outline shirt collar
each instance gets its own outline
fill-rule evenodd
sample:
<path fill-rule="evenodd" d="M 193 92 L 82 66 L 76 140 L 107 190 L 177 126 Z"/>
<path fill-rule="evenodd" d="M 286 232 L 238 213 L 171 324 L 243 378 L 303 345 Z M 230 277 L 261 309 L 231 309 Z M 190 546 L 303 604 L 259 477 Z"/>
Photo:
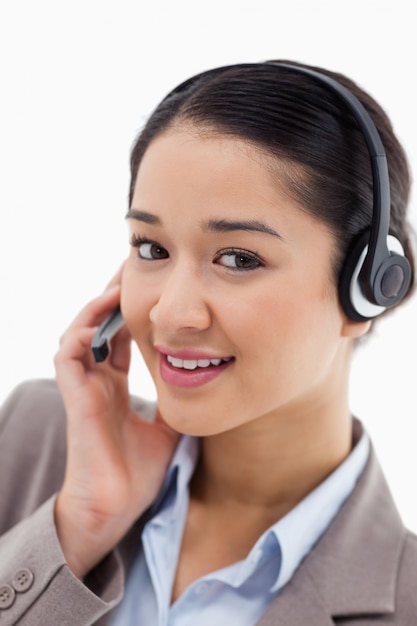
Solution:
<path fill-rule="evenodd" d="M 369 437 L 358 420 L 354 420 L 354 437 L 359 439 L 350 454 L 323 482 L 274 525 L 270 529 L 276 536 L 281 552 L 281 567 L 276 581 L 270 591 L 275 592 L 289 581 L 297 567 L 326 530 L 352 492 L 368 461 L 370 449 Z"/>
<path fill-rule="evenodd" d="M 170 518 L 174 518 L 178 510 L 179 503 L 183 494 L 188 491 L 188 485 L 194 472 L 199 454 L 199 438 L 183 435 L 180 439 L 170 463 L 163 486 L 158 497 L 151 508 L 151 517 L 169 506 L 173 497 L 173 503 Z"/>
<path fill-rule="evenodd" d="M 261 535 L 238 570 L 234 570 L 232 585 L 238 587 L 269 559 L 275 555 L 278 559 L 276 577 L 270 588 L 270 593 L 275 593 L 288 582 L 301 562 L 325 531 L 353 490 L 368 460 L 370 447 L 369 437 L 358 420 L 354 420 L 355 440 L 358 440 L 351 453 L 334 472 L 287 514 Z M 198 438 L 184 435 L 180 440 L 170 464 L 163 487 L 157 500 L 151 510 L 151 516 L 164 511 L 169 512 L 169 520 L 176 519 L 183 497 L 188 497 L 188 485 L 194 472 L 200 449 Z"/>

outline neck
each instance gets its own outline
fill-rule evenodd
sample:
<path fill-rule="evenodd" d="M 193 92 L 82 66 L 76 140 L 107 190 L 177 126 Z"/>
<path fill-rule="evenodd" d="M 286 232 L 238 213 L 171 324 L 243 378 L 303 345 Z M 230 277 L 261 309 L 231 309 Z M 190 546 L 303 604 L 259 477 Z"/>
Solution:
<path fill-rule="evenodd" d="M 283 516 L 328 476 L 348 455 L 352 446 L 352 420 L 348 409 L 347 392 L 343 395 L 345 401 L 341 400 L 341 393 L 336 393 L 333 401 L 323 402 L 319 393 L 315 401 L 309 397 L 308 410 L 282 410 L 264 416 L 233 430 L 203 439 L 201 457 L 193 480 L 192 493 L 195 498 L 206 504 L 238 508 L 243 507 L 267 512 L 276 520 Z"/>

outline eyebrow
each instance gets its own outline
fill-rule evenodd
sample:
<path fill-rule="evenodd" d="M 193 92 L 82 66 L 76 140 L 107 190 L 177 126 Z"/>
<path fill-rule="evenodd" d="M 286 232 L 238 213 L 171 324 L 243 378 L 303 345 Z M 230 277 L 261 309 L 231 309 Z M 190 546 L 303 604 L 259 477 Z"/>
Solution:
<path fill-rule="evenodd" d="M 202 227 L 204 231 L 216 233 L 224 233 L 236 231 L 259 232 L 273 236 L 283 240 L 284 238 L 276 231 L 262 222 L 257 220 L 238 220 L 212 219 L 202 223 Z M 160 218 L 154 214 L 144 211 L 136 209 L 129 209 L 126 215 L 126 219 L 134 219 L 152 225 L 162 226 L 162 222 Z"/>
<path fill-rule="evenodd" d="M 235 231 L 248 231 L 264 233 L 278 238 L 283 240 L 283 237 L 276 231 L 262 222 L 257 220 L 227 220 L 222 219 L 218 220 L 209 220 L 203 223 L 203 230 L 218 233 L 225 233 Z"/>
<path fill-rule="evenodd" d="M 163 225 L 159 217 L 151 213 L 135 209 L 129 209 L 126 214 L 125 219 L 133 219 L 144 222 L 148 224 L 155 225 Z"/>

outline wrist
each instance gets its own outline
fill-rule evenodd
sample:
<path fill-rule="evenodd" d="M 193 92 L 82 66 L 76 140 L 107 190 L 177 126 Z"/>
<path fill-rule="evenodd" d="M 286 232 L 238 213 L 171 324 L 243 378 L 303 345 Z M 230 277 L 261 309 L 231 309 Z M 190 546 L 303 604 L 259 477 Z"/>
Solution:
<path fill-rule="evenodd" d="M 66 503 L 65 497 L 60 494 L 56 500 L 54 514 L 57 535 L 68 567 L 75 576 L 81 579 L 87 575 L 118 543 L 125 531 L 121 529 L 116 530 L 113 524 L 95 519 L 93 515 L 79 512 Z"/>

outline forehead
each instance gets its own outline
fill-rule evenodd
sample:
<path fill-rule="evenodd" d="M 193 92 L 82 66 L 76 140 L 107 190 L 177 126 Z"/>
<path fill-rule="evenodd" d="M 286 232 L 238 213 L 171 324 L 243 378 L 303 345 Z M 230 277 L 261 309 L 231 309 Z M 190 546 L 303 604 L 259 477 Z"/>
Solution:
<path fill-rule="evenodd" d="M 239 207 L 243 210 L 260 211 L 262 206 L 278 207 L 284 203 L 293 205 L 295 209 L 302 209 L 292 197 L 288 185 L 288 178 L 285 174 L 291 166 L 282 164 L 278 160 L 247 141 L 232 136 L 206 132 L 181 127 L 167 130 L 153 140 L 146 151 L 138 169 L 132 204 L 132 208 L 138 208 L 137 203 L 157 203 L 161 210 L 175 203 L 178 208 L 189 199 L 196 203 L 196 210 L 203 211 L 209 204 L 230 209 Z"/>

